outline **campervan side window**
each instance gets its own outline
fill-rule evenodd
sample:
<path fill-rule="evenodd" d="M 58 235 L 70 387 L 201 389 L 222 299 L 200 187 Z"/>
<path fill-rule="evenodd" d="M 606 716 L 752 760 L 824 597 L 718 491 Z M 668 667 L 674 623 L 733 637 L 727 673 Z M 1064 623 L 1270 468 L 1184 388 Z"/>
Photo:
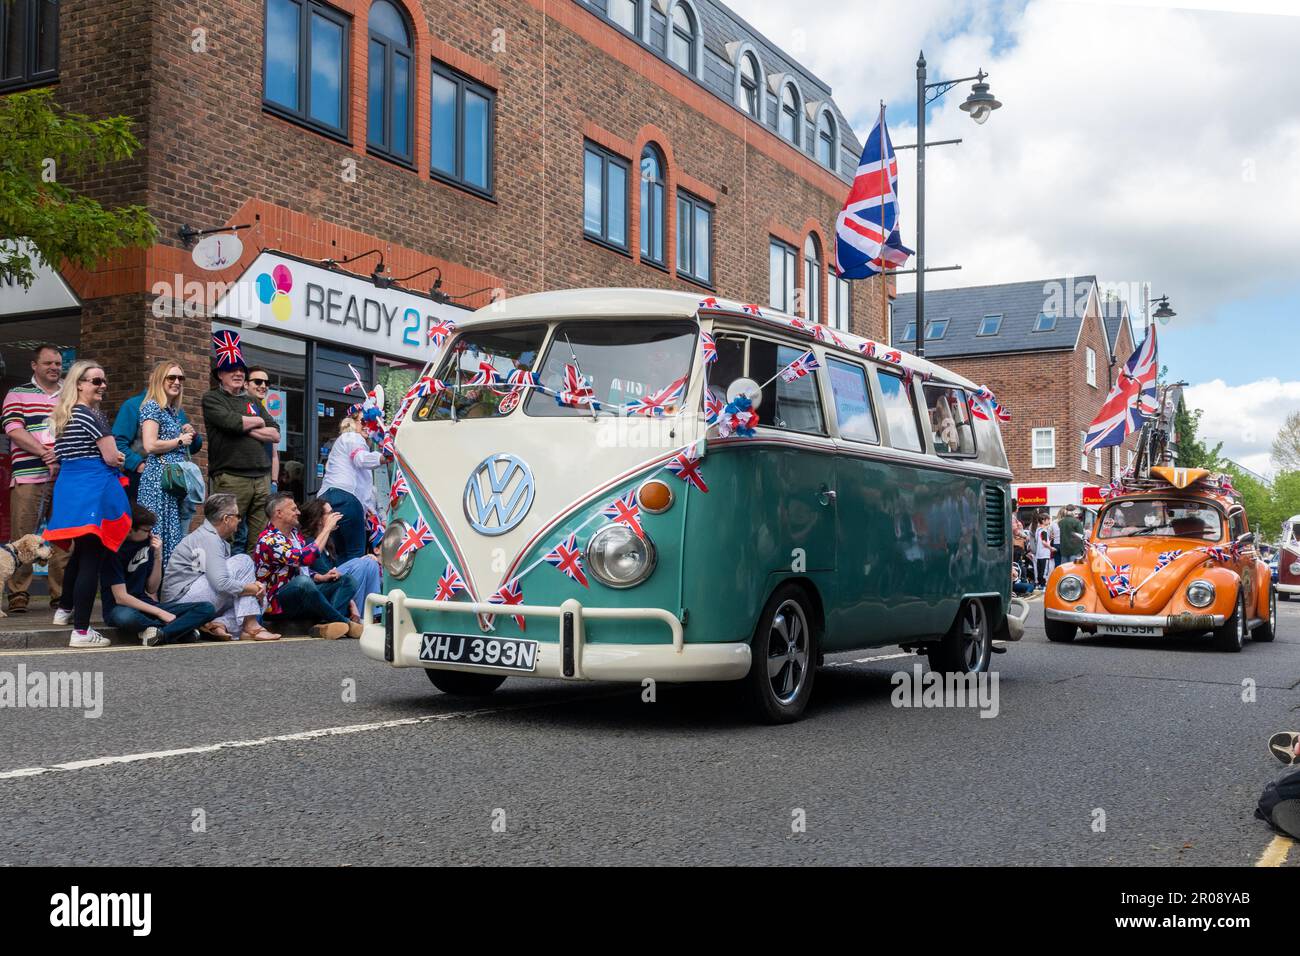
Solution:
<path fill-rule="evenodd" d="M 850 440 L 879 444 L 879 438 L 865 372 L 860 366 L 830 358 L 828 362 L 828 373 L 835 405 L 838 430 L 841 437 Z"/>
<path fill-rule="evenodd" d="M 968 399 L 963 390 L 949 387 L 926 385 L 923 390 L 926 400 L 930 427 L 936 453 L 945 457 L 973 457 L 976 453 L 976 446 Z"/>
<path fill-rule="evenodd" d="M 794 361 L 806 350 L 759 339 L 751 339 L 749 354 L 749 377 L 761 383 L 773 379 L 763 390 L 762 401 L 758 410 L 760 424 L 802 433 L 826 434 L 815 371 L 787 383 L 777 375 L 778 371 Z"/>
<path fill-rule="evenodd" d="M 922 453 L 924 449 L 922 441 L 914 398 L 911 388 L 906 385 L 900 376 L 878 368 L 876 374 L 882 397 L 883 414 L 888 426 L 890 444 L 896 448 Z"/>

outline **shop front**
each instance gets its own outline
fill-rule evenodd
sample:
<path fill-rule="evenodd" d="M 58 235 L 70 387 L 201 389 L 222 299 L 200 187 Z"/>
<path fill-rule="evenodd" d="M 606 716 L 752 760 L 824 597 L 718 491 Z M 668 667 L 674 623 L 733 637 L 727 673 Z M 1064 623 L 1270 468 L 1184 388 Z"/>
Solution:
<path fill-rule="evenodd" d="M 1103 502 L 1100 486 L 1089 485 L 1079 482 L 1050 482 L 1039 484 L 1012 484 L 1012 496 L 1015 501 L 1019 517 L 1024 521 L 1034 513 L 1046 510 L 1054 517 L 1060 508 L 1070 505 L 1079 507 L 1085 527 L 1090 528 L 1097 511 Z"/>
<path fill-rule="evenodd" d="M 281 252 L 262 252 L 218 300 L 213 311 L 212 331 L 227 329 L 240 333 L 246 364 L 265 368 L 271 381 L 267 408 L 280 423 L 281 489 L 302 500 L 319 489 L 330 447 L 349 406 L 361 400 L 356 389 L 346 390 L 354 381 L 353 368 L 367 387 L 382 386 L 385 396 L 385 417 L 391 419 L 401 399 L 435 349 L 428 330 L 444 319 L 455 321 L 467 314 L 467 310 L 438 302 L 428 296 L 395 287 L 381 288 L 369 278 L 324 267 Z M 386 500 L 386 475 L 378 478 L 380 505 Z"/>

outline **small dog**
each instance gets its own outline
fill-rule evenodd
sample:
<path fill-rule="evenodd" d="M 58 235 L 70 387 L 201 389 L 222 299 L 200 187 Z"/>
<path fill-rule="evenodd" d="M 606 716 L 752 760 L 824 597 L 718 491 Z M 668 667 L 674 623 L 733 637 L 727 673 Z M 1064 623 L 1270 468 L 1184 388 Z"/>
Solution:
<path fill-rule="evenodd" d="M 0 545 L 0 593 L 4 590 L 5 586 L 20 564 L 31 564 L 39 560 L 49 562 L 51 555 L 51 546 L 40 537 L 34 534 L 28 534 L 7 545 Z M 0 609 L 0 618 L 9 616 Z"/>

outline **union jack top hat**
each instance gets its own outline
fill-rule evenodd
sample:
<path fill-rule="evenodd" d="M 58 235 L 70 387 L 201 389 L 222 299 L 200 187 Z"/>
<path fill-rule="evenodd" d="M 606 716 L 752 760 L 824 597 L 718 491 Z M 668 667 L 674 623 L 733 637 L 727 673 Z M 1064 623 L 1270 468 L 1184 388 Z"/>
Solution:
<path fill-rule="evenodd" d="M 237 370 L 248 371 L 242 352 L 240 336 L 237 332 L 223 330 L 213 334 L 212 338 L 214 351 L 215 363 L 214 373 Z"/>

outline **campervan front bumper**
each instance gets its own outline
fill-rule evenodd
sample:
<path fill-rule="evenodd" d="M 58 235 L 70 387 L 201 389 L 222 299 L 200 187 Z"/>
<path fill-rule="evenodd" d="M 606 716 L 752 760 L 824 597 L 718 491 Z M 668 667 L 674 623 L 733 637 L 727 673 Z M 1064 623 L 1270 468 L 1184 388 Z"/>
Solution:
<path fill-rule="evenodd" d="M 365 656 L 401 667 L 417 667 L 488 674 L 570 680 L 640 681 L 648 679 L 676 682 L 737 680 L 747 675 L 750 667 L 750 646 L 745 643 L 685 643 L 681 621 L 669 611 L 658 608 L 619 608 L 585 607 L 573 598 L 558 606 L 516 605 L 506 607 L 496 604 L 415 599 L 396 589 L 387 595 L 371 594 L 366 597 L 364 621 L 373 622 L 375 610 L 383 610 L 383 623 L 366 623 L 359 643 Z M 556 622 L 556 641 L 538 640 L 535 668 L 527 671 L 467 663 L 432 662 L 421 659 L 421 647 L 429 633 L 417 628 L 411 615 L 412 610 L 477 615 L 521 616 L 531 623 L 548 620 Z M 660 621 L 665 627 L 666 642 L 653 644 L 590 643 L 585 640 L 585 621 L 589 620 Z M 466 638 L 466 640 L 492 640 L 492 634 Z"/>

